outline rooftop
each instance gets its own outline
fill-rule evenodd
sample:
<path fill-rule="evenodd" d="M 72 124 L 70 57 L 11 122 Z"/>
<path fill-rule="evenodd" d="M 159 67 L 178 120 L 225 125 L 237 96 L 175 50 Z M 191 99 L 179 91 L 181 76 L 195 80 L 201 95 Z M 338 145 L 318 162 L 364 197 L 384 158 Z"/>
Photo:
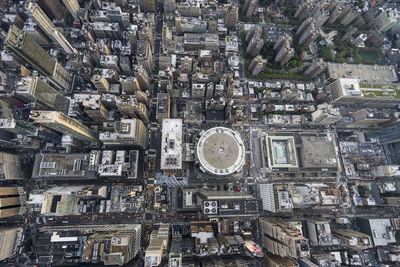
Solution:
<path fill-rule="evenodd" d="M 182 169 L 182 141 L 183 143 L 182 134 L 182 119 L 164 119 L 162 125 L 162 134 L 161 157 L 161 169 L 166 170 L 177 170 Z"/>

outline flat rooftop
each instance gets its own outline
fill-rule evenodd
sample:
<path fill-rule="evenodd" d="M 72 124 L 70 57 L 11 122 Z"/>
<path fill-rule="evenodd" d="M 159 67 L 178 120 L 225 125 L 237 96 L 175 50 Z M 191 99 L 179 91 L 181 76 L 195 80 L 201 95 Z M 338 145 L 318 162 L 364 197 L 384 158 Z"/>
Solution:
<path fill-rule="evenodd" d="M 164 119 L 162 125 L 162 133 L 161 156 L 161 170 L 178 170 L 182 169 L 182 119 Z"/>
<path fill-rule="evenodd" d="M 32 178 L 41 179 L 51 179 L 55 180 L 70 179 L 95 179 L 96 177 L 94 172 L 88 171 L 88 166 L 89 154 L 85 153 L 58 154 L 54 153 L 39 153 L 36 154 L 34 166 L 32 174 Z"/>
<path fill-rule="evenodd" d="M 310 136 L 306 135 L 301 135 L 300 138 L 302 146 L 300 150 L 301 158 L 302 163 L 304 168 L 337 168 L 338 164 L 334 142 L 331 136 L 327 135 L 314 135 Z"/>
<path fill-rule="evenodd" d="M 332 63 L 328 63 L 328 72 L 330 77 L 335 79 L 344 78 L 356 78 L 360 80 L 360 83 L 393 83 L 398 81 L 396 73 L 393 66 L 368 65 L 360 64 L 333 63 Z"/>
<path fill-rule="evenodd" d="M 269 168 L 273 169 L 274 168 L 298 168 L 297 154 L 296 152 L 294 136 L 274 136 L 266 135 L 265 140 L 266 138 L 266 146 L 268 155 L 267 156 L 268 158 Z"/>
<path fill-rule="evenodd" d="M 197 156 L 202 166 L 208 171 L 213 174 L 220 175 L 226 175 L 231 174 L 240 170 L 244 163 L 245 157 L 245 148 L 242 140 L 239 134 L 236 132 L 227 128 L 221 127 L 216 127 L 206 131 L 200 138 L 197 145 Z"/>

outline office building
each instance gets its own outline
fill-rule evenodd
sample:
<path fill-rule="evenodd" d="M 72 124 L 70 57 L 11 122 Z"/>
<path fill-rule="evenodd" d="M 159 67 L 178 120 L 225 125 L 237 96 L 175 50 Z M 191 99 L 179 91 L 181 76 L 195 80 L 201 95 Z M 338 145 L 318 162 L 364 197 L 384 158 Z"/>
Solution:
<path fill-rule="evenodd" d="M 168 13 L 166 14 L 171 14 L 175 13 L 176 7 L 176 1 L 174 0 L 165 0 L 164 3 L 164 12 Z"/>
<path fill-rule="evenodd" d="M 361 83 L 360 84 L 359 79 L 353 78 L 340 78 L 333 81 L 328 87 L 331 92 L 333 101 L 331 103 L 344 104 L 360 104 L 372 106 L 396 106 L 400 104 L 400 93 L 399 89 L 396 84 L 390 85 L 385 85 Z"/>
<path fill-rule="evenodd" d="M 17 247 L 19 243 L 22 230 L 22 228 L 14 227 L 6 227 L 4 228 L 0 228 L 0 248 L 1 246 L 0 255 L 0 262 L 16 255 L 17 251 Z"/>
<path fill-rule="evenodd" d="M 183 138 L 182 119 L 162 119 L 162 128 L 161 151 L 161 159 L 160 168 L 164 173 L 169 174 L 181 174 L 183 167 Z"/>
<path fill-rule="evenodd" d="M 25 2 L 25 11 L 28 16 L 33 19 L 48 37 L 49 38 L 54 42 L 56 42 L 56 41 L 52 34 L 52 29 L 53 29 L 57 28 L 55 26 L 46 14 L 40 7 L 38 4 L 30 1 Z"/>
<path fill-rule="evenodd" d="M 145 148 L 146 139 L 147 131 L 146 127 L 141 120 L 137 119 L 122 119 L 119 121 L 112 123 L 112 129 L 104 132 L 100 133 L 99 138 L 102 143 L 107 147 L 130 146 L 137 146 L 143 149 Z"/>
<path fill-rule="evenodd" d="M 65 16 L 65 8 L 60 1 L 61 0 L 39 0 L 38 3 L 39 5 L 42 9 L 51 19 L 55 18 L 60 21 L 64 20 Z"/>
<path fill-rule="evenodd" d="M 57 42 L 59 44 L 66 54 L 77 54 L 78 52 L 69 42 L 60 31 L 54 28 L 51 29 L 52 36 Z"/>
<path fill-rule="evenodd" d="M 30 36 L 41 46 L 49 46 L 51 41 L 40 28 L 37 24 L 37 23 L 30 19 L 28 19 L 25 23 L 23 29 L 23 31 L 27 33 Z"/>
<path fill-rule="evenodd" d="M 338 240 L 340 245 L 347 248 L 354 249 L 368 249 L 373 247 L 372 241 L 370 235 L 366 234 L 349 229 L 335 229 L 334 231 L 333 229 L 333 234 Z"/>
<path fill-rule="evenodd" d="M 136 55 L 137 63 L 145 68 L 149 76 L 150 75 L 151 76 L 153 72 L 154 65 L 152 53 L 152 49 L 149 41 L 145 40 L 147 41 L 142 41 L 138 42 L 136 49 Z"/>
<path fill-rule="evenodd" d="M 53 58 L 41 47 L 37 44 L 33 38 L 26 33 L 19 29 L 14 25 L 10 27 L 8 34 L 6 38 L 6 43 L 10 49 L 15 55 L 22 63 L 28 63 L 41 73 L 46 76 L 52 76 L 55 66 L 55 62 Z"/>
<path fill-rule="evenodd" d="M 267 60 L 262 58 L 262 57 L 263 56 L 259 55 L 254 58 L 253 59 L 250 64 L 248 69 L 254 77 L 260 73 L 265 70 L 267 62 Z"/>
<path fill-rule="evenodd" d="M 330 225 L 328 220 L 307 220 L 307 230 L 310 243 L 310 245 L 315 246 L 325 246 L 332 245 L 333 243 Z"/>
<path fill-rule="evenodd" d="M 143 103 L 141 103 L 135 98 L 131 96 L 119 96 L 116 100 L 116 102 L 119 112 L 125 117 L 129 119 L 134 118 L 140 119 L 145 123 L 147 124 L 149 122 L 149 118 L 147 108 Z"/>
<path fill-rule="evenodd" d="M 4 152 L 0 152 L 0 181 L 3 180 L 19 180 L 23 179 L 23 176 L 19 157 L 16 155 Z"/>
<path fill-rule="evenodd" d="M 375 18 L 376 30 L 380 32 L 386 32 L 393 28 L 394 27 L 399 23 L 399 17 L 400 17 L 399 13 L 393 10 L 384 10 Z"/>
<path fill-rule="evenodd" d="M 38 233 L 35 238 L 35 252 L 38 257 L 39 262 L 49 265 L 56 265 L 63 264 L 76 265 L 92 263 L 100 263 L 104 265 L 117 265 L 121 266 L 127 263 L 137 256 L 140 250 L 142 228 L 140 224 L 107 224 L 105 225 L 82 225 L 52 226 L 40 228 Z"/>
<path fill-rule="evenodd" d="M 140 88 L 142 91 L 146 91 L 150 89 L 150 82 L 148 73 L 146 69 L 141 65 L 136 65 L 134 68 L 134 70 L 135 76 L 139 84 Z"/>
<path fill-rule="evenodd" d="M 380 246 L 386 246 L 390 244 L 396 243 L 395 232 L 394 228 L 390 219 L 388 218 L 369 218 L 357 217 L 357 225 L 360 229 L 361 232 L 371 237 L 374 245 L 377 247 Z"/>
<path fill-rule="evenodd" d="M 72 78 L 71 74 L 66 70 L 47 53 L 40 45 L 36 43 L 34 39 L 25 32 L 19 29 L 14 25 L 9 28 L 9 30 L 6 39 L 6 43 L 13 54 L 16 60 L 23 64 L 28 63 L 42 74 L 50 79 L 51 82 L 60 89 L 68 90 L 71 86 Z"/>
<path fill-rule="evenodd" d="M 370 132 L 371 137 L 378 139 L 381 144 L 394 144 L 400 142 L 400 124 L 398 123 L 394 123 L 394 124 L 379 128 L 374 130 Z"/>
<path fill-rule="evenodd" d="M 15 187 L 0 187 L 0 218 L 4 218 L 14 216 L 20 215 L 24 214 L 26 210 L 25 203 L 26 194 L 23 188 L 14 186 Z"/>
<path fill-rule="evenodd" d="M 48 109 L 60 111 L 65 113 L 68 108 L 69 104 L 69 100 L 60 92 L 44 81 L 38 77 L 29 76 L 21 79 L 17 84 L 15 93 L 21 97 L 25 98 L 27 102 L 33 102 L 36 109 Z"/>
<path fill-rule="evenodd" d="M 306 239 L 298 228 L 292 224 L 288 222 L 283 221 L 275 219 L 260 218 L 260 222 L 262 231 L 262 243 L 263 247 L 273 254 L 283 257 L 301 258 L 309 256 L 309 247 Z"/>
<path fill-rule="evenodd" d="M 98 74 L 96 74 L 92 76 L 91 81 L 99 93 L 106 93 L 110 92 L 110 84 L 106 78 Z"/>
<path fill-rule="evenodd" d="M 159 266 L 161 263 L 163 255 L 164 247 L 163 240 L 159 239 L 156 238 L 151 240 L 149 245 L 146 250 L 145 255 L 145 259 L 144 266 L 147 267 Z"/>
<path fill-rule="evenodd" d="M 119 81 L 121 85 L 122 90 L 127 94 L 130 95 L 134 95 L 138 92 L 136 91 L 141 91 L 141 89 L 138 80 L 134 77 L 129 76 L 129 77 L 122 78 L 121 77 Z"/>
<path fill-rule="evenodd" d="M 51 111 L 32 111 L 30 117 L 33 121 L 33 122 L 41 125 L 66 135 L 70 135 L 72 137 L 82 141 L 87 141 L 92 142 L 97 140 L 96 134 L 89 128 L 78 121 L 69 117 L 61 112 Z"/>
<path fill-rule="evenodd" d="M 79 11 L 80 7 L 77 0 L 62 0 L 63 4 L 67 7 L 68 11 L 73 18 L 75 22 L 80 22 L 80 20 L 78 16 Z"/>
<path fill-rule="evenodd" d="M 157 121 L 161 122 L 164 119 L 169 119 L 170 117 L 170 95 L 167 93 L 158 93 L 157 96 L 157 100 L 156 117 Z"/>
<path fill-rule="evenodd" d="M 287 257 L 283 257 L 266 252 L 264 255 L 266 267 L 297 267 L 299 266 L 297 262 L 293 258 Z M 313 266 L 309 266 L 307 267 L 311 267 Z"/>
<path fill-rule="evenodd" d="M 13 119 L 11 118 L 0 118 L 0 130 L 2 130 L 16 134 L 27 135 L 31 135 L 36 136 L 38 131 L 38 128 L 26 121 Z"/>

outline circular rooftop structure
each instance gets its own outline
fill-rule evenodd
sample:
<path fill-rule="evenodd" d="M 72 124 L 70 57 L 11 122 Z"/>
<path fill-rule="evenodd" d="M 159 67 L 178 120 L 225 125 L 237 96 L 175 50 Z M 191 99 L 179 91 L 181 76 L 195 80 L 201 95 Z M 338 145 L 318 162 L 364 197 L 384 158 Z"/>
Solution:
<path fill-rule="evenodd" d="M 238 171 L 243 167 L 245 160 L 245 146 L 239 134 L 233 130 L 223 127 L 216 127 L 208 130 L 200 137 L 197 146 L 197 157 L 202 167 L 207 171 L 215 175 L 228 175 Z"/>

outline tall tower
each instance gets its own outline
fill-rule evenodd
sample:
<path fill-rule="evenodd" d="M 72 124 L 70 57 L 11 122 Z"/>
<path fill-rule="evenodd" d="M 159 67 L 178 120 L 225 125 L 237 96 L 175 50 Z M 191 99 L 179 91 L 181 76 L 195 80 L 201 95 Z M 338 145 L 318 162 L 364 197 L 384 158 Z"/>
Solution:
<path fill-rule="evenodd" d="M 17 83 L 16 94 L 17 94 L 33 102 L 37 102 L 38 105 L 37 108 L 54 109 L 52 110 L 64 111 L 66 110 L 69 102 L 65 96 L 60 92 L 38 77 L 29 76 L 22 79 Z"/>
<path fill-rule="evenodd" d="M 52 35 L 51 29 L 57 28 L 55 26 L 46 14 L 40 7 L 37 3 L 31 2 L 29 1 L 25 3 L 25 10 L 26 14 L 30 16 L 39 26 L 43 31 L 52 41 L 56 42 L 56 41 Z"/>
<path fill-rule="evenodd" d="M 60 112 L 52 111 L 31 111 L 30 119 L 34 122 L 66 135 L 70 135 L 70 136 L 79 140 L 86 141 L 97 141 L 97 138 L 94 132 L 84 125 L 78 121 Z"/>
<path fill-rule="evenodd" d="M 14 227 L 12 228 L 1 228 L 0 231 L 0 238 L 1 236 L 0 243 L 0 248 L 1 246 L 0 255 L 0 261 L 2 261 L 13 256 L 14 256 L 16 249 L 16 243 L 18 234 L 21 230 L 21 228 Z"/>
<path fill-rule="evenodd" d="M 72 17 L 73 17 L 74 21 L 78 22 L 80 21 L 78 15 L 78 14 L 80 7 L 77 1 L 78 0 L 62 0 L 62 1 L 67 8 Z"/>
<path fill-rule="evenodd" d="M 10 27 L 10 28 L 6 38 L 6 43 L 10 49 L 21 62 L 26 63 L 26 62 L 33 66 L 34 68 L 46 76 L 51 76 L 55 67 L 55 60 L 39 45 L 35 42 L 33 38 L 26 33 L 20 30 L 14 25 Z"/>
<path fill-rule="evenodd" d="M 65 7 L 61 4 L 59 0 L 39 0 L 38 3 L 39 5 L 45 13 L 49 15 L 50 18 L 54 18 L 53 17 L 61 21 L 64 19 L 65 15 Z"/>
<path fill-rule="evenodd" d="M 4 218 L 14 216 L 16 216 L 20 214 L 24 211 L 24 208 L 25 207 L 21 208 L 21 204 L 25 204 L 24 202 L 25 192 L 24 192 L 22 187 L 17 187 L 13 186 L 15 187 L 0 187 L 0 218 Z"/>
<path fill-rule="evenodd" d="M 150 83 L 147 71 L 146 70 L 142 65 L 139 65 L 135 67 L 135 76 L 139 84 L 142 91 L 144 91 L 149 90 L 150 86 Z"/>

